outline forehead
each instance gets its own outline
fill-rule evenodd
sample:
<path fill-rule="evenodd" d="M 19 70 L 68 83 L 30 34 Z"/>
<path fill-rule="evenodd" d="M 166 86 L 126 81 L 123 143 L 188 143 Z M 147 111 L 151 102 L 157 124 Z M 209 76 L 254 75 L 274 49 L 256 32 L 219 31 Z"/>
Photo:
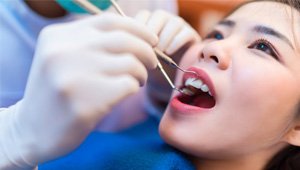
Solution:
<path fill-rule="evenodd" d="M 296 10 L 287 5 L 280 3 L 276 2 L 264 1 L 259 2 L 252 2 L 244 5 L 227 17 L 227 19 L 235 21 L 237 24 L 242 26 L 245 28 L 250 27 L 256 25 L 261 25 L 269 27 L 274 29 L 283 34 L 295 44 L 294 39 L 294 35 L 299 43 L 300 31 L 300 13 Z M 299 47 L 299 44 L 296 45 Z"/>

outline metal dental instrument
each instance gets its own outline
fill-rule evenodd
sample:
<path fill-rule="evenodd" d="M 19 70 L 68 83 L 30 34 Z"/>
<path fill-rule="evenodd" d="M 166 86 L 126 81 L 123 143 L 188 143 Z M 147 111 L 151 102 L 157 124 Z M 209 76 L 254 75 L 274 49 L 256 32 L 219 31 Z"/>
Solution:
<path fill-rule="evenodd" d="M 195 74 L 197 77 L 198 75 L 196 72 L 192 71 L 188 71 L 183 69 L 178 66 L 176 62 L 169 57 L 156 47 L 153 48 L 154 51 L 157 55 L 161 59 L 166 63 L 174 68 L 176 68 L 183 72 L 188 73 Z M 102 11 L 86 0 L 74 0 L 75 4 L 76 3 L 92 14 L 100 14 L 101 12 Z M 185 94 L 182 90 L 177 88 L 171 80 L 165 71 L 163 67 L 160 62 L 159 60 L 158 63 L 158 67 L 165 78 L 168 82 L 172 89 L 176 90 L 181 93 Z M 126 16 L 122 9 L 120 7 L 116 2 L 115 0 L 109 0 L 118 13 L 122 16 Z"/>
<path fill-rule="evenodd" d="M 174 68 L 178 69 L 183 72 L 187 73 L 191 73 L 196 75 L 197 76 L 199 75 L 196 72 L 192 71 L 185 70 L 178 66 L 176 62 L 170 57 L 165 54 L 160 50 L 156 47 L 153 48 L 155 52 L 163 61 Z"/>
<path fill-rule="evenodd" d="M 178 69 L 183 72 L 190 73 L 194 74 L 198 76 L 198 74 L 196 72 L 192 71 L 185 70 L 179 67 L 175 61 L 173 60 L 172 59 L 172 58 L 168 56 L 159 49 L 156 47 L 153 48 L 153 49 L 158 56 L 164 61 L 171 66 Z M 116 2 L 115 0 L 110 0 L 110 1 L 115 9 L 116 9 L 119 14 L 123 16 L 127 16 L 125 14 L 120 7 Z"/>

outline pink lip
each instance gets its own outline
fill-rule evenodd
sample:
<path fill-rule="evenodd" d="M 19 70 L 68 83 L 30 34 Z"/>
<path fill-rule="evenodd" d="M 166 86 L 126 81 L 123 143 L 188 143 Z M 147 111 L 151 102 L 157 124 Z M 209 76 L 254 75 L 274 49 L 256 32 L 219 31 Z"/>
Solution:
<path fill-rule="evenodd" d="M 173 111 L 177 113 L 179 112 L 180 113 L 184 114 L 199 113 L 204 112 L 209 110 L 212 108 L 203 108 L 185 104 L 186 103 L 182 103 L 178 98 L 183 94 L 180 94 L 171 99 L 170 106 Z M 202 80 L 204 84 L 206 84 L 209 88 L 212 95 L 215 99 L 216 101 L 216 95 L 213 84 L 210 78 L 207 73 L 203 70 L 199 68 L 193 67 L 192 67 L 187 70 L 189 71 L 193 71 L 197 73 L 198 75 L 197 77 L 195 74 L 189 73 L 185 73 L 183 76 L 183 84 L 189 78 L 194 77 Z"/>
<path fill-rule="evenodd" d="M 180 96 L 176 96 L 173 98 L 172 99 L 170 103 L 170 108 L 174 114 L 175 113 L 185 115 L 197 114 L 210 110 L 210 109 L 198 107 L 190 105 L 185 104 L 180 101 L 178 97 Z"/>

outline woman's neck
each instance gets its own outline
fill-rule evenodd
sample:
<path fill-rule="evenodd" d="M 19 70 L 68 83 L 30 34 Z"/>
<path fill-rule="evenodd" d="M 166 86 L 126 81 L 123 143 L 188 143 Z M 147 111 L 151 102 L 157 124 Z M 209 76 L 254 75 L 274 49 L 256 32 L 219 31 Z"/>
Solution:
<path fill-rule="evenodd" d="M 220 160 L 202 160 L 200 161 L 194 161 L 195 166 L 196 164 L 196 169 L 199 170 L 262 170 L 266 163 L 261 160 Z"/>
<path fill-rule="evenodd" d="M 40 15 L 49 18 L 57 18 L 65 16 L 67 13 L 64 9 L 57 4 L 54 0 L 47 0 L 49 1 L 43 0 L 42 1 L 36 0 L 25 0 L 25 3 L 34 11 Z"/>
<path fill-rule="evenodd" d="M 263 170 L 266 165 L 279 151 L 283 149 L 286 145 L 285 144 L 283 145 L 275 146 L 271 149 L 266 150 L 258 152 L 252 154 L 248 154 L 245 156 L 239 156 L 228 159 L 206 159 L 192 158 L 192 160 L 197 170 L 249 170 Z"/>

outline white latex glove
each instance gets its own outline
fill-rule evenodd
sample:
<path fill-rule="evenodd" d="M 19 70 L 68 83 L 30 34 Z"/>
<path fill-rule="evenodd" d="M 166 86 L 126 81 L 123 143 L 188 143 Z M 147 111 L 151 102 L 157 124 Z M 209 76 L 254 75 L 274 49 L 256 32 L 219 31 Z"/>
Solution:
<path fill-rule="evenodd" d="M 201 40 L 199 34 L 187 23 L 180 17 L 167 12 L 162 10 L 158 10 L 152 13 L 146 10 L 144 10 L 135 15 L 135 19 L 144 24 L 154 33 L 159 36 L 159 42 L 157 46 L 159 49 L 165 52 L 170 55 L 174 54 L 175 52 L 188 43 L 194 43 Z"/>
<path fill-rule="evenodd" d="M 147 78 L 147 72 L 146 68 L 151 69 L 155 68 L 157 64 L 157 59 L 151 47 L 157 44 L 157 36 L 150 31 L 143 25 L 131 19 L 111 14 L 103 14 L 99 16 L 94 16 L 84 20 L 71 23 L 50 26 L 43 30 L 40 36 L 24 98 L 20 102 L 0 113 L 0 169 L 30 169 L 38 164 L 65 154 L 77 147 L 94 128 L 99 121 L 114 105 L 128 96 L 138 91 L 140 85 L 144 84 Z"/>
<path fill-rule="evenodd" d="M 135 19 L 144 24 L 149 28 L 157 35 L 159 36 L 159 42 L 157 47 L 173 58 L 174 61 L 179 62 L 182 56 L 185 51 L 184 47 L 188 48 L 188 46 L 201 40 L 201 38 L 197 32 L 187 23 L 181 18 L 165 11 L 159 10 L 152 13 L 144 10 L 138 13 L 135 17 Z M 172 91 L 172 89 L 160 72 L 157 70 L 151 72 L 148 79 L 146 95 L 146 106 L 148 111 L 156 115 L 162 115 L 163 112 L 166 106 Z M 167 65 L 164 65 L 164 69 L 167 70 L 169 77 L 174 79 L 176 70 Z"/>

